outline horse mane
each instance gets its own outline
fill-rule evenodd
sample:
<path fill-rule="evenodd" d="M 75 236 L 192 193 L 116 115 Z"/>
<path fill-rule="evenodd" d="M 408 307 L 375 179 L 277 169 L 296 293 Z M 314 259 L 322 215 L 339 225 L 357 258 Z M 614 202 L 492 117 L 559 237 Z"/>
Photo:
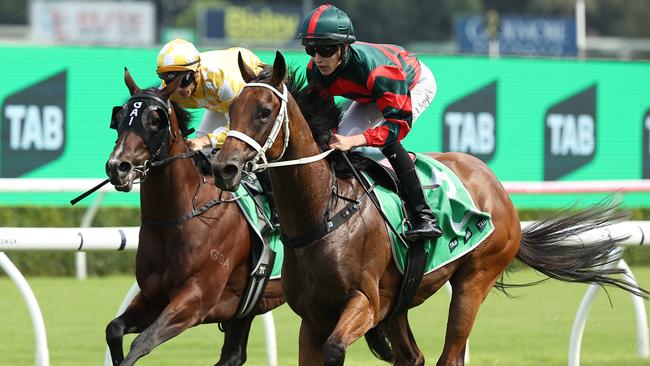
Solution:
<path fill-rule="evenodd" d="M 192 122 L 193 116 L 192 114 L 183 108 L 175 101 L 171 101 L 174 111 L 177 117 L 179 128 L 183 136 L 186 136 L 187 132 L 190 130 L 190 126 Z"/>
<path fill-rule="evenodd" d="M 322 151 L 329 150 L 328 142 L 334 129 L 338 126 L 342 118 L 343 113 L 340 107 L 336 104 L 332 95 L 318 83 L 308 83 L 305 74 L 299 71 L 298 67 L 292 66 L 287 68 L 287 74 L 285 78 L 285 84 L 298 105 L 300 110 L 309 126 L 314 139 Z M 352 173 L 338 150 L 327 157 L 333 166 L 336 176 L 345 179 L 352 178 Z M 351 152 L 347 155 L 355 168 L 362 169 L 367 165 L 363 162 L 368 158 L 358 152 Z M 261 81 L 272 77 L 272 65 L 264 68 L 253 81 Z"/>

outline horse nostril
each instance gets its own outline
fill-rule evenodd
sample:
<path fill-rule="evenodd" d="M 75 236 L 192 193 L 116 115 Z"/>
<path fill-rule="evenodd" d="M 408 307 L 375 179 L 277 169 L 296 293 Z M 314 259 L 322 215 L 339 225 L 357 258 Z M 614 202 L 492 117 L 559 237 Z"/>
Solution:
<path fill-rule="evenodd" d="M 130 172 L 131 170 L 131 164 L 128 162 L 121 162 L 118 167 L 118 170 L 121 172 Z"/>
<path fill-rule="evenodd" d="M 226 179 L 231 179 L 235 177 L 239 174 L 239 169 L 237 165 L 233 164 L 228 164 L 223 167 L 222 172 L 222 176 Z"/>

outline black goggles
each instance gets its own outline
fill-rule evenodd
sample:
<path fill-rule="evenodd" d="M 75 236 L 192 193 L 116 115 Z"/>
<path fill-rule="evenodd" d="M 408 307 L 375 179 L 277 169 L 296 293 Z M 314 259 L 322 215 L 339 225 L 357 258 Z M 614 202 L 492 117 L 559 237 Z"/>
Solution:
<path fill-rule="evenodd" d="M 317 53 L 322 57 L 327 58 L 331 57 L 337 52 L 339 45 L 328 45 L 324 46 L 307 46 L 305 47 L 305 51 L 309 56 L 314 57 Z"/>
<path fill-rule="evenodd" d="M 188 86 L 195 81 L 194 72 L 187 72 L 183 73 L 177 72 L 169 72 L 163 73 L 158 74 L 159 78 L 165 81 L 166 85 L 172 82 L 178 77 L 182 78 L 179 85 L 180 87 L 184 88 Z"/>

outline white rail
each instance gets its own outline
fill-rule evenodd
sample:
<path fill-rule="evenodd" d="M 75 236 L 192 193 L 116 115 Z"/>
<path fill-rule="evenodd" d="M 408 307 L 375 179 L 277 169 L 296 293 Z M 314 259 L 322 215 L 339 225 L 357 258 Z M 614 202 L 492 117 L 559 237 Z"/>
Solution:
<path fill-rule="evenodd" d="M 537 182 L 519 181 L 502 182 L 503 186 L 509 194 L 561 194 L 584 193 L 616 193 L 639 192 L 650 192 L 650 180 L 611 180 L 607 181 L 547 181 Z"/>

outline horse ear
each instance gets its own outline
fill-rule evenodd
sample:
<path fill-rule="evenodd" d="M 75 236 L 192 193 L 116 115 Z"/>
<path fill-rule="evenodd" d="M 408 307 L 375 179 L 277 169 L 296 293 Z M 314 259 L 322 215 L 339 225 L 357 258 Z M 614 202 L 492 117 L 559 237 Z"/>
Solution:
<path fill-rule="evenodd" d="M 130 94 L 133 95 L 141 89 L 138 87 L 133 79 L 130 74 L 127 67 L 124 68 L 125 72 L 125 77 L 124 75 L 125 83 L 126 85 L 129 90 Z"/>
<path fill-rule="evenodd" d="M 247 83 L 251 82 L 256 76 L 254 71 L 245 63 L 242 57 L 241 52 L 239 52 L 238 55 L 238 63 L 239 67 L 243 80 Z"/>
<path fill-rule="evenodd" d="M 273 66 L 272 85 L 278 85 L 283 82 L 286 75 L 286 63 L 284 58 L 282 54 L 278 51 L 276 51 L 276 55 Z"/>
<path fill-rule="evenodd" d="M 176 90 L 179 85 L 181 81 L 182 77 L 177 77 L 170 83 L 166 84 L 164 88 L 161 90 L 161 94 L 165 99 L 169 99 L 172 93 Z"/>

